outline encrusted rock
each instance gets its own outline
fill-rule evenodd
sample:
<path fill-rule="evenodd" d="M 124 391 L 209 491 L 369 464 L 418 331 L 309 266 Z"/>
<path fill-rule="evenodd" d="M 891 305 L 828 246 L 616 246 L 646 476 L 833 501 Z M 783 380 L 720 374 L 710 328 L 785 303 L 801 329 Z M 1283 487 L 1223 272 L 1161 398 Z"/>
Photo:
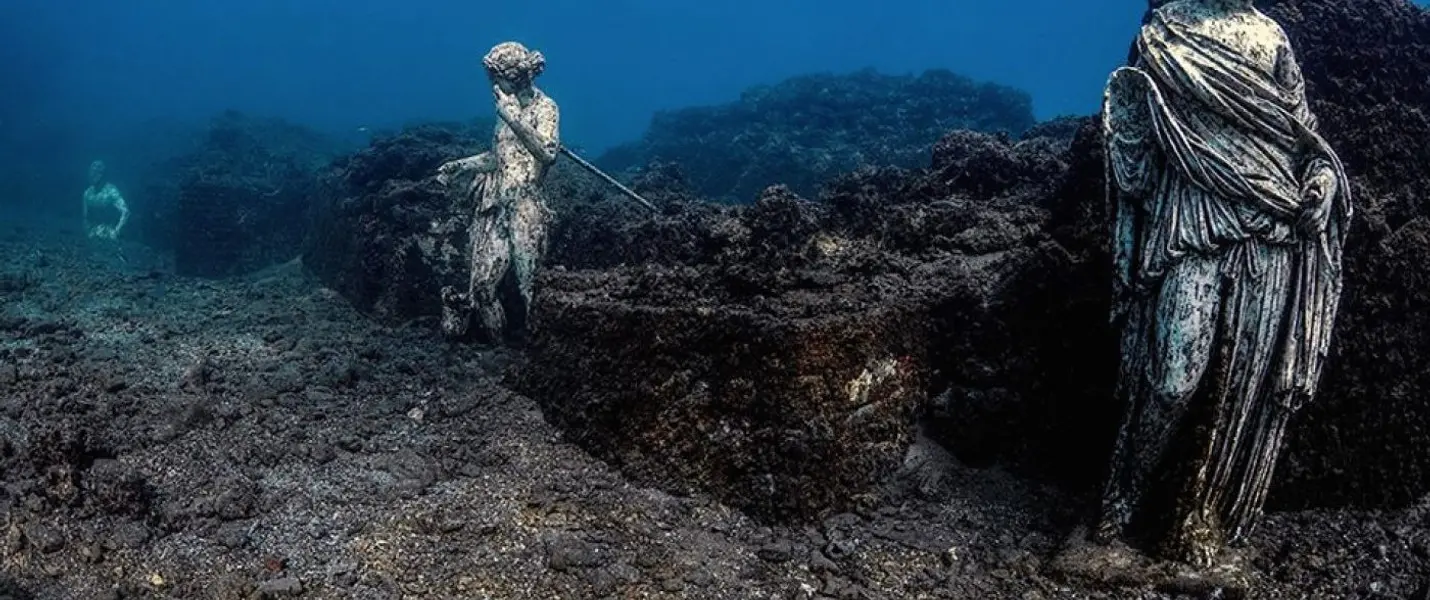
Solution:
<path fill-rule="evenodd" d="M 1294 421 L 1281 471 L 1281 487 L 1273 489 L 1272 505 L 1288 508 L 1407 506 L 1430 492 L 1430 408 L 1423 395 L 1430 382 L 1430 246 L 1430 176 L 1424 166 L 1430 163 L 1430 97 L 1425 83 L 1430 77 L 1430 13 L 1406 0 L 1366 0 L 1349 4 L 1330 0 L 1284 0 L 1268 3 L 1268 14 L 1282 23 L 1299 50 L 1309 94 L 1327 140 L 1338 148 L 1353 183 L 1359 209 L 1346 248 L 1346 279 L 1338 325 L 1318 398 Z"/>
<path fill-rule="evenodd" d="M 898 463 L 911 436 L 915 410 L 925 401 L 925 315 L 881 292 L 896 287 L 854 285 L 828 294 L 806 295 L 795 289 L 779 296 L 750 298 L 747 302 L 716 301 L 729 283 L 695 269 L 648 268 L 550 274 L 543 281 L 535 337 L 523 385 L 569 438 L 643 482 L 679 492 L 705 492 L 762 519 L 776 520 L 813 518 L 848 507 Z"/>
<path fill-rule="evenodd" d="M 1032 100 L 1025 92 L 990 83 L 977 82 L 945 70 L 931 70 L 918 75 L 887 75 L 865 70 L 842 75 L 820 74 L 792 78 L 771 86 L 759 86 L 746 90 L 739 101 L 720 106 L 698 107 L 657 114 L 642 140 L 614 148 L 596 159 L 599 166 L 617 172 L 641 166 L 656 158 L 679 162 L 700 194 L 722 201 L 741 203 L 752 201 L 769 185 L 784 184 L 800 194 L 812 196 L 826 179 L 863 166 L 921 167 L 927 164 L 929 148 L 948 131 L 960 129 L 1018 134 L 1033 124 Z"/>
<path fill-rule="evenodd" d="M 183 275 L 209 277 L 240 275 L 294 259 L 307 233 L 307 208 L 318 181 L 317 171 L 336 154 L 337 145 L 304 128 L 276 120 L 255 119 L 230 111 L 214 119 L 203 144 L 192 154 L 180 159 L 187 170 L 179 185 L 171 233 L 174 245 L 176 270 Z"/>
<path fill-rule="evenodd" d="M 477 131 L 419 125 L 392 137 L 378 139 L 325 178 L 313 210 L 313 230 L 304 247 L 304 263 L 318 278 L 367 314 L 391 323 L 440 314 L 440 291 L 444 285 L 465 286 L 470 206 L 465 211 L 434 179 L 437 167 L 447 160 L 474 153 L 481 145 Z"/>

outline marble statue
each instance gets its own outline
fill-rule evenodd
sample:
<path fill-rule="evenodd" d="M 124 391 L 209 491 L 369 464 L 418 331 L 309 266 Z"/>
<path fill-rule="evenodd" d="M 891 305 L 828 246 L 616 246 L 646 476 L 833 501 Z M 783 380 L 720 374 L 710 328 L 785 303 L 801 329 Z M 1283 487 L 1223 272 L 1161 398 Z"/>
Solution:
<path fill-rule="evenodd" d="M 515 42 L 505 42 L 494 47 L 482 60 L 491 83 L 498 117 L 493 150 L 444 164 L 438 170 L 438 181 L 458 189 L 462 198 L 475 200 L 474 217 L 470 230 L 470 278 L 467 291 L 447 287 L 442 290 L 443 315 L 442 328 L 446 335 L 457 338 L 466 334 L 475 311 L 489 340 L 501 341 L 508 327 L 500 286 L 509 271 L 514 275 L 521 305 L 529 314 L 536 270 L 544 251 L 549 212 L 542 197 L 541 183 L 561 149 L 558 136 L 559 114 L 557 104 L 532 83 L 545 69 L 544 55 Z"/>
<path fill-rule="evenodd" d="M 91 163 L 88 171 L 89 185 L 83 193 L 82 214 L 83 227 L 88 237 L 113 240 L 117 239 L 128 221 L 130 212 L 123 196 L 116 187 L 106 179 L 106 164 L 102 161 L 96 160 Z M 117 221 L 113 224 L 91 224 L 91 210 L 111 210 L 117 213 Z"/>
<path fill-rule="evenodd" d="M 1347 177 L 1335 152 L 1318 133 L 1297 60 L 1282 28 L 1246 0 L 1176 0 L 1153 5 L 1134 46 L 1131 64 L 1116 70 L 1107 83 L 1103 113 L 1109 201 L 1114 212 L 1115 287 L 1113 321 L 1121 330 L 1121 365 L 1117 393 L 1125 408 L 1094 538 L 1101 543 L 1139 538 L 1157 557 L 1210 567 L 1227 548 L 1246 539 L 1259 520 L 1289 420 L 1314 395 L 1326 356 L 1341 291 L 1342 250 L 1352 209 Z"/>

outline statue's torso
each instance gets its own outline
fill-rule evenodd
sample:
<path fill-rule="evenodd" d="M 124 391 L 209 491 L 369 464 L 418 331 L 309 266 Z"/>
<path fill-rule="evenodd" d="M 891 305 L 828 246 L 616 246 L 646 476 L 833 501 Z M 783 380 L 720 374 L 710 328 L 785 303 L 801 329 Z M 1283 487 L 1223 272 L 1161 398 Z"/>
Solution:
<path fill-rule="evenodd" d="M 1229 12 L 1205 7 L 1205 2 L 1193 0 L 1171 3 L 1162 9 L 1166 18 L 1186 27 L 1189 32 L 1207 37 L 1227 46 L 1230 50 L 1244 57 L 1267 73 L 1276 73 L 1288 44 L 1286 35 L 1279 24 L 1259 11 L 1253 10 Z"/>
<path fill-rule="evenodd" d="M 1169 4 L 1160 10 L 1164 19 L 1187 38 L 1187 44 L 1201 47 L 1208 57 L 1231 52 L 1241 60 L 1226 60 L 1225 68 L 1246 71 L 1236 76 L 1249 81 L 1268 81 L 1288 110 L 1298 103 L 1299 70 L 1293 64 L 1295 59 L 1284 31 L 1276 21 L 1254 9 L 1231 11 L 1219 8 L 1209 8 L 1204 0 L 1184 0 Z M 1166 98 L 1192 129 L 1202 133 L 1201 141 L 1225 157 L 1260 156 L 1264 162 L 1279 163 L 1279 170 L 1290 170 L 1296 158 L 1283 153 L 1268 152 L 1268 143 L 1256 127 L 1249 132 L 1244 114 L 1230 111 L 1227 102 L 1211 101 L 1197 94 L 1172 95 Z M 1235 209 L 1249 219 L 1260 220 L 1259 211 L 1239 202 Z"/>
<path fill-rule="evenodd" d="M 84 193 L 84 202 L 88 207 L 95 208 L 109 207 L 115 204 L 115 199 L 118 195 L 117 190 L 112 184 L 106 183 L 99 187 L 93 186 L 89 186 Z"/>
<path fill-rule="evenodd" d="M 503 197 L 510 197 L 515 193 L 524 193 L 534 188 L 544 176 L 546 165 L 532 153 L 515 132 L 505 121 L 498 119 L 494 151 L 497 165 L 495 176 L 496 192 Z M 524 124 L 539 132 L 546 128 L 545 120 L 555 117 L 552 100 L 538 91 L 532 102 L 518 110 L 516 117 Z"/>

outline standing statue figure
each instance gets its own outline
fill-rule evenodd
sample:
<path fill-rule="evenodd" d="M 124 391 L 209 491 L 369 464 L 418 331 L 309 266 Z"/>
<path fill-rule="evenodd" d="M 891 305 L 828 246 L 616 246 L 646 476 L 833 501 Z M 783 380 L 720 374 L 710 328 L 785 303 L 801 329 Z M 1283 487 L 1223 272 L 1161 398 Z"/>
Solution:
<path fill-rule="evenodd" d="M 1227 546 L 1243 541 L 1258 523 L 1289 418 L 1313 397 L 1328 349 L 1341 289 L 1342 249 L 1352 210 L 1347 177 L 1337 155 L 1317 132 L 1299 66 L 1283 29 L 1246 0 L 1174 0 L 1151 10 L 1136 42 L 1131 65 L 1117 69 L 1108 81 L 1103 112 L 1109 198 L 1115 211 L 1114 250 L 1116 268 L 1113 321 L 1122 328 L 1118 397 L 1127 407 L 1117 439 L 1095 539 L 1100 542 L 1125 541 L 1133 531 L 1161 557 L 1210 568 Z"/>
<path fill-rule="evenodd" d="M 129 218 L 129 210 L 123 196 L 115 186 L 106 180 L 106 167 L 104 161 L 94 160 L 88 170 L 89 184 L 83 195 L 82 214 L 83 227 L 88 237 L 116 240 Z M 117 222 L 113 225 L 91 225 L 91 210 L 112 210 L 118 213 Z"/>
<path fill-rule="evenodd" d="M 475 199 L 475 212 L 470 231 L 470 280 L 466 292 L 448 286 L 442 290 L 442 329 L 447 336 L 460 337 L 468 332 L 473 311 L 478 313 L 487 338 L 497 343 L 502 340 L 507 328 L 507 317 L 499 289 L 510 270 L 514 276 L 523 312 L 529 316 L 535 272 L 544 251 L 549 212 L 539 189 L 546 172 L 561 151 L 558 134 L 559 112 L 555 102 L 534 85 L 534 79 L 545 70 L 544 55 L 511 41 L 494 46 L 482 61 L 491 81 L 498 117 L 493 150 L 444 164 L 439 168 L 438 179 L 446 186 L 470 178 L 470 183 L 457 185 L 463 197 Z"/>

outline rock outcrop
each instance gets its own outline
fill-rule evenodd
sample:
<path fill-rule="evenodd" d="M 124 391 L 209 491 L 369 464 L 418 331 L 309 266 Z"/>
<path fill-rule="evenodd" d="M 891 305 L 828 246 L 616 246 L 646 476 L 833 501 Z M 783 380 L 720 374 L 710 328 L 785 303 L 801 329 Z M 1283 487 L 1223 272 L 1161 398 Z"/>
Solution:
<path fill-rule="evenodd" d="M 858 168 L 889 166 L 916 168 L 928 166 L 928 149 L 947 131 L 958 129 L 1019 134 L 1034 124 L 1030 98 L 1025 92 L 989 83 L 980 83 L 944 70 L 931 70 L 917 76 L 892 76 L 866 70 L 845 75 L 821 74 L 793 78 L 774 85 L 750 88 L 734 103 L 659 113 L 641 140 L 612 149 L 595 161 L 598 165 L 615 173 L 642 167 L 653 161 L 677 162 L 688 175 L 695 190 L 707 198 L 730 203 L 752 203 L 767 186 L 782 184 L 803 195 L 813 196 L 827 179 Z"/>
<path fill-rule="evenodd" d="M 273 119 L 256 119 L 230 110 L 213 119 L 206 138 L 195 152 L 178 159 L 183 173 L 178 184 L 176 206 L 165 229 L 172 235 L 176 271 L 183 276 L 222 277 L 249 273 L 295 258 L 307 232 L 306 216 L 311 196 L 316 192 L 319 171 L 338 153 L 338 144 L 306 128 Z"/>
<path fill-rule="evenodd" d="M 1406 0 L 1366 0 L 1352 4 L 1330 0 L 1284 0 L 1267 3 L 1266 12 L 1283 24 L 1298 50 L 1310 97 L 1324 134 L 1337 149 L 1351 174 L 1358 213 L 1348 242 L 1345 290 L 1334 346 L 1318 400 L 1307 408 L 1294 427 L 1274 503 L 1287 508 L 1356 506 L 1365 507 L 1404 506 L 1430 492 L 1430 357 L 1430 201 L 1430 95 L 1430 13 Z"/>
<path fill-rule="evenodd" d="M 304 265 L 317 277 L 365 313 L 387 323 L 399 323 L 440 314 L 440 291 L 444 285 L 460 286 L 466 279 L 470 213 L 460 210 L 445 188 L 433 180 L 437 167 L 446 161 L 477 153 L 484 148 L 479 127 L 426 125 L 409 128 L 395 135 L 374 140 L 369 147 L 339 163 L 324 176 L 311 214 L 312 232 L 303 246 Z"/>
<path fill-rule="evenodd" d="M 769 522 L 806 520 L 857 507 L 898 465 L 929 402 L 929 390 L 959 390 L 940 395 L 941 408 L 960 417 L 946 420 L 944 430 L 998 445 L 982 428 L 1010 409 L 990 406 L 989 399 L 1040 369 L 1040 347 L 1009 340 L 1042 320 L 1021 318 L 1049 309 L 1044 274 L 1065 268 L 1067 259 L 1044 233 L 1049 212 L 1029 200 L 1047 194 L 1063 163 L 1038 140 L 1012 145 L 1008 138 L 959 131 L 937 144 L 934 169 L 911 172 L 893 168 L 866 170 L 839 178 L 819 202 L 804 201 L 784 187 L 770 188 L 750 207 L 669 204 L 665 213 L 625 219 L 626 226 L 598 227 L 609 235 L 581 239 L 586 246 L 556 252 L 572 270 L 550 270 L 542 277 L 528 362 L 518 386 L 537 400 L 568 437 L 643 483 L 683 492 L 702 490 Z M 984 161 L 1013 165 L 1011 174 L 989 177 L 969 165 Z M 976 194 L 996 189 L 999 198 Z"/>
<path fill-rule="evenodd" d="M 932 149 L 929 169 L 864 169 L 829 182 L 818 203 L 765 203 L 778 211 L 675 204 L 658 216 L 612 216 L 604 236 L 581 238 L 581 246 L 556 251 L 574 268 L 603 271 L 553 274 L 537 318 L 538 336 L 528 377 L 541 378 L 566 356 L 636 352 L 616 347 L 648 343 L 642 333 L 679 330 L 650 318 L 621 321 L 642 310 L 658 312 L 673 306 L 706 306 L 715 323 L 732 304 L 712 297 L 709 290 L 758 281 L 746 295 L 787 303 L 793 286 L 807 301 L 841 294 L 828 283 L 914 291 L 880 297 L 878 303 L 894 303 L 925 324 L 923 357 L 928 383 L 925 413 L 930 431 L 967 463 L 1004 465 L 1088 491 L 1100 484 L 1119 408 L 1110 402 L 1117 361 L 1114 333 L 1108 324 L 1110 277 L 1100 132 L 1093 119 L 1068 118 L 1040 128 L 1023 140 L 969 132 L 952 132 Z M 1297 45 L 1323 131 L 1348 164 L 1358 207 L 1338 336 L 1319 399 L 1297 419 L 1272 502 L 1278 508 L 1403 506 L 1430 491 L 1430 409 L 1423 400 L 1430 307 L 1426 201 L 1430 185 L 1420 166 L 1430 163 L 1430 98 L 1422 84 L 1430 75 L 1430 51 L 1420 42 L 1430 34 L 1426 13 L 1402 0 L 1374 0 L 1354 5 L 1318 0 L 1282 0 L 1264 8 L 1285 27 Z M 579 411 L 590 403 L 605 411 L 641 410 L 668 422 L 680 421 L 679 394 L 667 393 L 636 371 L 624 375 L 640 393 L 590 389 L 579 401 L 555 395 L 556 384 L 531 388 L 573 438 L 591 443 L 599 454 L 655 482 L 682 488 L 695 485 L 718 495 L 726 483 L 698 475 L 701 462 L 675 453 L 649 459 L 651 448 L 679 448 L 690 440 L 642 438 L 641 427 L 602 429 Z M 859 268 L 839 273 L 790 251 L 819 246 L 818 239 L 836 239 L 859 256 Z M 676 371 L 746 349 L 733 339 L 668 356 Z M 693 268 L 680 277 L 640 277 L 617 264 L 644 262 Z M 560 377 L 569 382 L 617 376 L 615 364 L 598 359 Z M 639 328 L 623 339 L 606 331 L 617 321 Z M 853 494 L 872 479 L 832 483 Z M 602 272 L 621 282 L 604 294 Z M 969 267 L 979 259 L 997 266 L 986 272 Z M 570 316 L 578 304 L 586 325 Z"/>

